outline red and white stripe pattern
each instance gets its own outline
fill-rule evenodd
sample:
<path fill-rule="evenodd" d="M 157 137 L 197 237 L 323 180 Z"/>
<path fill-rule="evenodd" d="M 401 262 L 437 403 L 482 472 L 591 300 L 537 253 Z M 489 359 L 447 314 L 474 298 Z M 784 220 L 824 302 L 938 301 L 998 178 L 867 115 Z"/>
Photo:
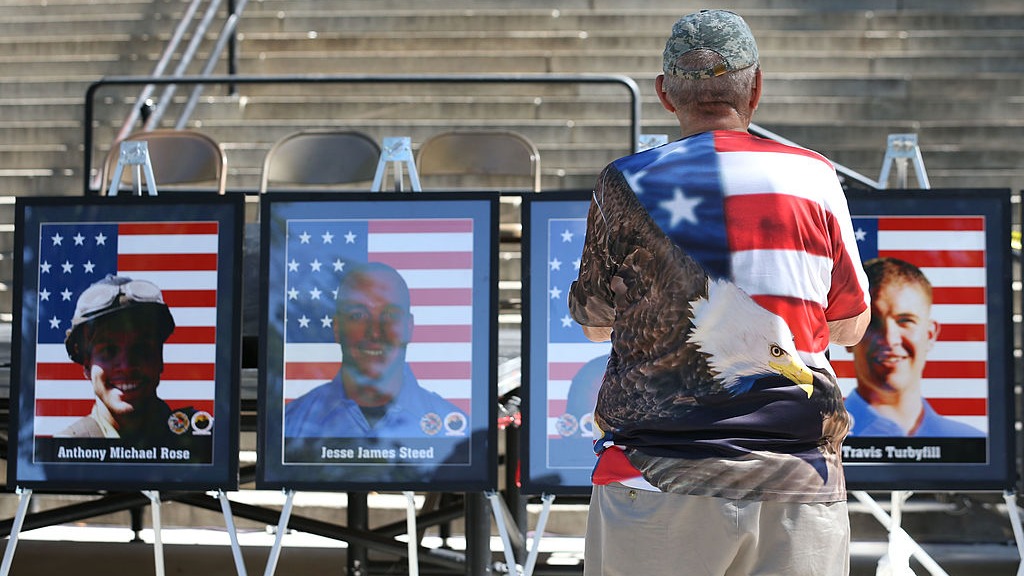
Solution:
<path fill-rule="evenodd" d="M 601 356 L 607 355 L 610 351 L 611 347 L 609 342 L 595 343 L 548 343 L 548 411 L 546 425 L 548 438 L 558 438 L 562 437 L 557 428 L 559 417 L 567 412 L 567 401 L 573 378 L 587 362 Z"/>
<path fill-rule="evenodd" d="M 74 306 L 81 291 L 109 273 L 149 281 L 159 287 L 177 326 L 164 347 L 164 369 L 157 393 L 173 408 L 190 406 L 214 414 L 215 389 L 218 222 L 134 222 L 106 224 L 63 224 L 50 229 L 44 224 L 41 228 L 40 306 L 35 373 L 35 436 L 52 436 L 91 410 L 95 400 L 91 382 L 85 379 L 83 367 L 69 360 L 62 336 L 69 327 Z M 50 299 L 64 301 L 61 314 L 45 305 Z M 71 235 L 63 236 L 65 230 L 74 230 L 81 243 L 72 242 Z M 60 249 L 55 245 L 52 234 L 60 234 L 64 240 Z"/>
<path fill-rule="evenodd" d="M 331 331 L 339 270 L 329 265 L 335 257 L 358 261 L 380 262 L 395 268 L 408 284 L 414 325 L 412 340 L 408 346 L 406 359 L 421 386 L 451 401 L 467 414 L 471 413 L 473 318 L 473 220 L 468 218 L 419 219 L 323 220 L 288 220 L 288 261 L 296 261 L 298 275 L 288 277 L 287 286 L 297 290 L 285 313 L 286 329 L 284 399 L 286 403 L 333 378 L 343 360 L 339 344 L 334 341 Z M 323 286 L 323 297 L 309 298 L 309 290 L 321 290 L 315 286 Z M 303 316 L 312 320 L 304 329 L 298 320 Z M 308 265 L 313 259 L 326 265 L 314 268 Z M 347 245 L 338 239 L 347 237 L 352 241 Z M 304 234 L 312 240 L 303 242 Z"/>

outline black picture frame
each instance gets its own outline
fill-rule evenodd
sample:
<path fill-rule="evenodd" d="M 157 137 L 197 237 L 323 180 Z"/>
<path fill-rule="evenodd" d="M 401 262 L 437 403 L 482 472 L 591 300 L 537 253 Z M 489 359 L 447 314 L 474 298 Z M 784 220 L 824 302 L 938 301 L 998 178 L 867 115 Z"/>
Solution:
<path fill-rule="evenodd" d="M 476 491 L 494 489 L 497 484 L 497 194 L 488 192 L 345 193 L 281 193 L 267 193 L 261 200 L 261 250 L 262 304 L 260 358 L 257 488 L 308 490 L 383 490 Z M 406 412 L 405 428 L 368 432 L 343 426 L 357 426 L 353 418 L 334 419 L 331 424 L 308 424 L 293 411 L 290 425 L 286 406 L 307 394 L 325 394 L 337 403 L 342 386 L 340 349 L 334 329 L 335 296 L 342 270 L 367 262 L 384 263 L 399 273 L 408 288 L 413 329 L 405 359 L 409 368 L 401 390 L 426 390 L 458 408 L 427 408 L 424 414 Z M 392 422 L 393 413 L 378 414 L 382 422 Z M 347 406 L 367 414 L 352 402 Z M 354 352 L 354 365 L 363 356 Z M 402 406 L 400 394 L 393 408 Z"/>
<path fill-rule="evenodd" d="M 1012 210 L 1009 189 L 930 189 L 848 193 L 848 201 L 863 261 L 877 256 L 898 258 L 918 266 L 933 285 L 933 316 L 941 325 L 937 342 L 927 357 L 922 387 L 925 399 L 939 413 L 970 424 L 982 431 L 981 437 L 914 437 L 851 435 L 845 439 L 843 458 L 848 487 L 855 490 L 1007 490 L 1016 483 L 1014 430 L 1012 253 L 1010 243 Z M 845 397 L 857 386 L 851 351 L 832 345 L 829 353 Z"/>
<path fill-rule="evenodd" d="M 522 443 L 521 478 L 523 492 L 530 494 L 590 494 L 591 473 L 596 462 L 592 438 L 593 408 L 611 343 L 592 343 L 583 336 L 582 328 L 569 317 L 567 299 L 569 286 L 576 278 L 586 230 L 586 219 L 592 191 L 558 191 L 523 197 L 523 291 L 524 295 L 522 388 L 524 412 L 523 431 L 527 440 Z"/>
<path fill-rule="evenodd" d="M 235 271 L 241 264 L 244 207 L 242 196 L 186 195 L 157 196 L 16 198 L 16 204 L 10 448 L 7 486 L 72 491 L 85 489 L 178 490 L 236 489 L 238 485 L 240 359 L 241 342 L 241 284 Z M 64 437 L 64 427 L 89 411 L 97 400 L 81 366 L 70 360 L 63 341 L 81 291 L 108 273 L 151 281 L 160 288 L 176 325 L 163 349 L 163 370 L 157 392 L 174 413 L 164 425 L 189 441 L 186 448 L 161 442 L 142 449 L 118 438 Z"/>

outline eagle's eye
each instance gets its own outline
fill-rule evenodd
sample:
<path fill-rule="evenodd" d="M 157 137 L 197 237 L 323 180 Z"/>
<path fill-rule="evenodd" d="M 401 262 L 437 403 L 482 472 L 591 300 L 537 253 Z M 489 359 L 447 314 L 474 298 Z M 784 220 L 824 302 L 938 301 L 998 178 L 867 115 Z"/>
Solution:
<path fill-rule="evenodd" d="M 772 357 L 778 358 L 782 357 L 786 355 L 786 353 L 780 346 L 776 344 L 772 344 L 770 347 L 770 353 Z"/>

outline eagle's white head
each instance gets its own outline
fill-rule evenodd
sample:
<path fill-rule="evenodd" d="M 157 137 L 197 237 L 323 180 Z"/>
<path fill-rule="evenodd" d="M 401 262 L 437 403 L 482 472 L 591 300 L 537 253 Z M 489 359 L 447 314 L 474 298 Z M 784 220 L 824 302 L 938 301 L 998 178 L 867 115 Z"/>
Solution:
<path fill-rule="evenodd" d="M 795 347 L 793 334 L 782 318 L 760 306 L 735 284 L 725 280 L 708 280 L 708 297 L 691 302 L 694 326 L 687 340 L 709 356 L 708 361 L 709 367 L 716 372 L 726 388 L 735 393 L 745 392 L 756 378 L 771 375 L 782 375 L 799 385 L 810 397 L 813 389 L 813 374 L 799 356 Z"/>

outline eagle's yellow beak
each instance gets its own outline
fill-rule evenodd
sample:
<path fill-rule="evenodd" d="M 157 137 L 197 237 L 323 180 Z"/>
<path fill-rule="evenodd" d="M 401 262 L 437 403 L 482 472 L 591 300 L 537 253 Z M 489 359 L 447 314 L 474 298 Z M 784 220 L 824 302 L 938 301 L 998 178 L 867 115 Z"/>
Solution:
<path fill-rule="evenodd" d="M 809 399 L 813 391 L 813 374 L 807 366 L 799 360 L 790 356 L 782 362 L 769 362 L 769 366 L 794 383 L 807 393 Z"/>

